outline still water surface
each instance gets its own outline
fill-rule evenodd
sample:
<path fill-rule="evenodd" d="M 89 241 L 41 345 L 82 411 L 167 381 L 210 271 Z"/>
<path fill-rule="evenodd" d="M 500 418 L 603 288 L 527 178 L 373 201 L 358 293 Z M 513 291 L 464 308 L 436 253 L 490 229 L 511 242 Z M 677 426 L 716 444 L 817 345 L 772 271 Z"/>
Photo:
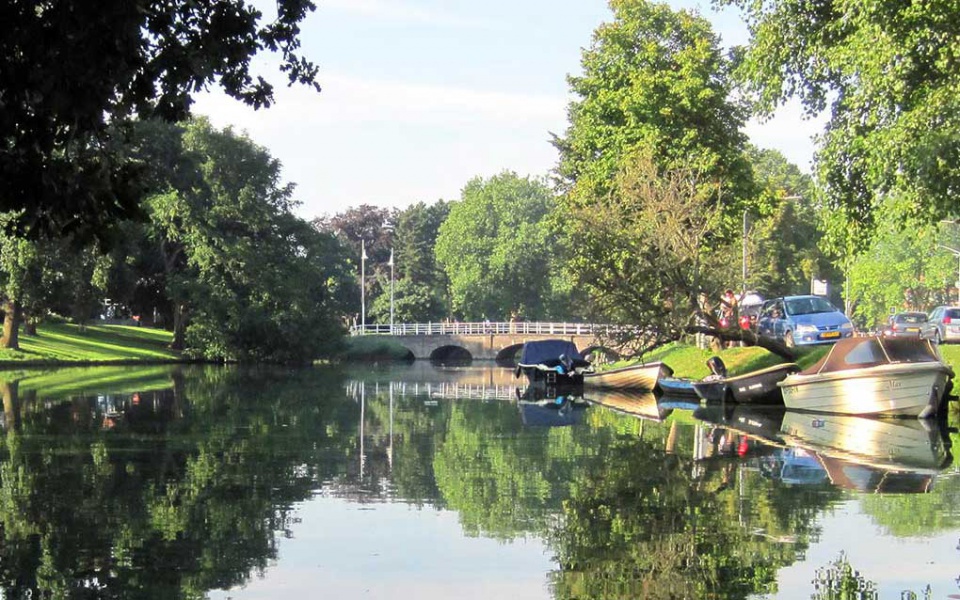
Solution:
<path fill-rule="evenodd" d="M 866 591 L 861 597 L 960 597 L 960 480 L 950 451 L 957 434 L 913 421 L 881 421 L 695 405 L 684 401 L 609 394 L 568 401 L 519 396 L 510 370 L 488 367 L 441 368 L 419 363 L 407 367 L 331 369 L 151 368 L 63 371 L 54 382 L 0 372 L 4 411 L 0 474 L 0 574 L 3 598 L 481 598 L 827 598 L 841 588 Z"/>

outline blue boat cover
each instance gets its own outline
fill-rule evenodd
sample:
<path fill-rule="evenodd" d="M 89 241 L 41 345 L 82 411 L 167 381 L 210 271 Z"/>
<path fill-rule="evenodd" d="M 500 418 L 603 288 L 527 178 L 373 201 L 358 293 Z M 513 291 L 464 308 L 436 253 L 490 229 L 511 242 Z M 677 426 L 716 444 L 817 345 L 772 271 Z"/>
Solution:
<path fill-rule="evenodd" d="M 560 356 L 564 355 L 571 360 L 576 361 L 582 361 L 584 360 L 578 351 L 575 344 L 571 341 L 554 339 L 556 340 L 529 341 L 525 343 L 522 350 L 520 362 L 521 365 L 556 364 Z"/>

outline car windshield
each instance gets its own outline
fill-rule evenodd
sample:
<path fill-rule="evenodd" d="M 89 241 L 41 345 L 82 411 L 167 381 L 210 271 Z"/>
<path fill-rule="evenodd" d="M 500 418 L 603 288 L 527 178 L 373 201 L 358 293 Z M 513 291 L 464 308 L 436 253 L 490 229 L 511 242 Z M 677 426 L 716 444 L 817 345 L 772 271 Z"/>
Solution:
<path fill-rule="evenodd" d="M 825 299 L 818 297 L 811 297 L 807 298 L 799 298 L 785 301 L 787 315 L 804 315 L 809 314 L 835 312 L 836 308 Z"/>

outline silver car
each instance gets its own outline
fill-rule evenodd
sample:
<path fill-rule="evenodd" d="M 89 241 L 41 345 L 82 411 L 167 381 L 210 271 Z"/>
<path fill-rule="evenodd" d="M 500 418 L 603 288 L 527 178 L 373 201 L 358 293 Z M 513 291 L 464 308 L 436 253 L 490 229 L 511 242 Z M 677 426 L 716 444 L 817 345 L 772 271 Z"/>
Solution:
<path fill-rule="evenodd" d="M 934 309 L 929 315 L 923 330 L 923 338 L 932 339 L 935 343 L 947 342 L 960 342 L 960 307 L 956 306 L 941 306 Z"/>

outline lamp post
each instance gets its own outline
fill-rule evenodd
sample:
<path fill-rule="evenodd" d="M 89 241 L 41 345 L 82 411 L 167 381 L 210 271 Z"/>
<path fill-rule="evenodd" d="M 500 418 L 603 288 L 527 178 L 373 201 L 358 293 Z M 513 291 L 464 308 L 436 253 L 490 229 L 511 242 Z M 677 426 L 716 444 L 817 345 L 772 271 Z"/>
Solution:
<path fill-rule="evenodd" d="M 390 331 L 392 335 L 394 331 L 394 267 L 395 263 L 394 258 L 394 252 L 392 248 L 389 262 L 390 270 Z"/>
<path fill-rule="evenodd" d="M 365 263 L 367 256 L 365 249 L 365 240 L 361 240 L 361 279 L 360 283 L 361 289 L 361 334 L 365 333 Z"/>
<path fill-rule="evenodd" d="M 958 289 L 958 304 L 960 304 L 960 250 L 955 249 L 947 246 L 938 244 L 939 247 L 944 249 L 952 253 L 958 257 L 958 276 L 957 280 L 956 285 Z"/>
<path fill-rule="evenodd" d="M 744 210 L 743 215 L 743 225 L 742 248 L 742 281 L 741 298 L 746 295 L 747 279 L 747 238 L 748 234 L 747 227 L 747 210 Z"/>

